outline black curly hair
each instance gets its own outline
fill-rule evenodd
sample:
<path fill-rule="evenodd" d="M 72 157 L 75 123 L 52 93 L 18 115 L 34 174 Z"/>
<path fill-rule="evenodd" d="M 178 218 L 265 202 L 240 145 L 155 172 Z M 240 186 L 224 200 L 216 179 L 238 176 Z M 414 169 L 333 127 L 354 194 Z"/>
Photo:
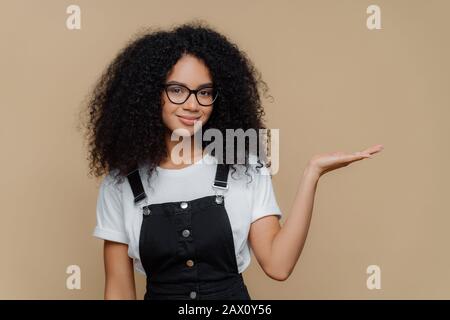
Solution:
<path fill-rule="evenodd" d="M 120 181 L 132 170 L 142 164 L 147 164 L 149 176 L 166 156 L 167 152 L 164 136 L 165 126 L 162 120 L 161 99 L 165 80 L 170 70 L 184 54 L 190 54 L 202 60 L 209 69 L 216 89 L 220 92 L 220 96 L 214 103 L 212 115 L 202 129 L 217 128 L 225 136 L 226 129 L 262 129 L 266 129 L 262 119 L 265 114 L 261 101 L 259 88 L 267 98 L 268 87 L 246 54 L 224 36 L 203 22 L 198 20 L 173 27 L 169 30 L 146 28 L 142 35 L 139 31 L 117 55 L 103 73 L 88 96 L 86 129 L 89 151 L 89 162 L 90 174 L 96 177 L 113 172 Z M 249 167 L 248 154 L 248 141 L 246 147 L 245 161 L 246 173 Z M 258 168 L 262 168 L 261 157 L 257 157 Z M 259 155 L 266 155 L 265 150 L 259 150 Z M 204 149 L 211 142 L 203 142 Z M 234 173 L 238 164 L 232 164 Z M 260 136 L 258 135 L 258 146 L 261 146 Z"/>

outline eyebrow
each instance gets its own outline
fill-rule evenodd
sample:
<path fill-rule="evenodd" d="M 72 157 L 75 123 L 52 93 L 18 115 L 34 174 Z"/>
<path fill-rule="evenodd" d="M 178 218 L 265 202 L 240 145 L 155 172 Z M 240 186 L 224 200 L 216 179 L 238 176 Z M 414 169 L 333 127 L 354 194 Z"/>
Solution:
<path fill-rule="evenodd" d="M 170 81 L 169 81 L 165 84 L 174 84 L 183 85 L 187 87 L 190 87 L 187 84 L 180 82 L 172 80 Z M 207 83 L 205 83 L 198 86 L 197 89 L 200 88 L 209 86 L 213 86 L 213 83 L 211 82 Z"/>

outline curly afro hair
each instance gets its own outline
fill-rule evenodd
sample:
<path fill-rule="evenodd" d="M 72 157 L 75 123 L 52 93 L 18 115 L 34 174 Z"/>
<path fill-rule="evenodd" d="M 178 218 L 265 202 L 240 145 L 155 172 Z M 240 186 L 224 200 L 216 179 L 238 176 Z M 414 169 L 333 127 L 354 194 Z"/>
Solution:
<path fill-rule="evenodd" d="M 267 97 L 268 88 L 261 76 L 245 53 L 223 35 L 201 22 L 195 21 L 173 27 L 171 30 L 149 29 L 137 33 L 118 54 L 101 75 L 88 95 L 86 133 L 89 150 L 89 162 L 90 174 L 97 177 L 114 172 L 119 181 L 137 166 L 146 164 L 149 176 L 166 156 L 167 152 L 164 136 L 165 126 L 162 120 L 161 99 L 165 80 L 170 70 L 184 54 L 190 54 L 202 60 L 210 71 L 215 87 L 220 93 L 219 97 L 214 103 L 212 115 L 202 129 L 216 128 L 226 137 L 226 129 L 256 129 L 266 129 L 263 122 L 264 113 L 259 90 Z M 246 165 L 246 174 L 249 167 L 248 141 L 246 141 L 245 164 L 231 164 L 234 173 L 238 165 Z M 257 157 L 258 168 L 262 168 L 261 157 Z M 259 150 L 257 154 L 266 156 L 265 150 Z M 258 150 L 262 139 L 258 134 Z M 203 149 L 211 142 L 203 142 Z"/>

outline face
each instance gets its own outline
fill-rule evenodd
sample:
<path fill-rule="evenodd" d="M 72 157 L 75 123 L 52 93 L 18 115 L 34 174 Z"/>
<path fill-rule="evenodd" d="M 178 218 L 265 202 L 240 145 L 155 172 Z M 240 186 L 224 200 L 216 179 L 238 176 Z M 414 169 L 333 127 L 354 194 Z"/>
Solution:
<path fill-rule="evenodd" d="M 176 129 L 186 129 L 174 132 L 185 137 L 187 134 L 191 136 L 195 133 L 194 126 L 198 129 L 198 121 L 203 126 L 207 121 L 212 113 L 213 105 L 209 106 L 203 106 L 199 104 L 193 92 L 183 104 L 174 104 L 169 98 L 164 90 L 161 97 L 162 101 L 162 118 L 165 125 L 171 133 Z M 198 92 L 199 98 L 207 96 L 208 92 L 206 87 L 212 87 L 212 78 L 206 65 L 199 59 L 191 55 L 184 55 L 174 66 L 169 73 L 165 83 L 181 84 L 192 90 L 205 87 L 205 91 Z M 173 89 L 174 94 L 182 89 L 176 87 Z"/>

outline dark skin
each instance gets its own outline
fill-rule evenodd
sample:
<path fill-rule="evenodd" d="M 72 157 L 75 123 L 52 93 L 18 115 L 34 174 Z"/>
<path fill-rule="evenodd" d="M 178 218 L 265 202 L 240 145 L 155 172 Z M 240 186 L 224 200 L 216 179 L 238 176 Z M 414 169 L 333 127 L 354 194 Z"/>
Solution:
<path fill-rule="evenodd" d="M 195 162 L 202 157 L 201 148 L 192 143 L 191 156 L 190 161 L 180 164 L 174 163 L 171 153 L 178 141 L 171 141 L 171 134 L 177 129 L 184 129 L 185 131 L 179 133 L 189 138 L 193 136 L 194 132 L 194 126 L 184 123 L 179 116 L 186 116 L 198 118 L 196 121 L 207 122 L 214 108 L 199 105 L 194 95 L 191 95 L 187 101 L 181 105 L 171 103 L 164 92 L 161 94 L 162 104 L 162 119 L 167 129 L 166 142 L 168 154 L 165 160 L 160 163 L 160 167 L 168 169 L 181 169 Z M 128 245 L 105 240 L 104 249 L 105 273 L 105 299 L 136 299 L 136 294 L 134 276 L 133 261 L 128 255 Z M 175 81 L 186 84 L 191 89 L 195 89 L 207 83 L 211 83 L 212 79 L 208 69 L 200 60 L 193 56 L 187 55 L 180 59 L 174 66 L 168 76 L 166 82 Z"/>
<path fill-rule="evenodd" d="M 251 224 L 248 240 L 257 260 L 266 274 L 273 279 L 283 281 L 287 279 L 294 269 L 305 243 L 311 219 L 315 194 L 318 181 L 326 173 L 347 166 L 352 163 L 371 157 L 383 149 L 383 145 L 375 145 L 358 153 L 346 153 L 341 151 L 316 155 L 312 157 L 302 174 L 296 196 L 290 213 L 282 227 L 276 215 L 268 215 L 259 219 Z M 173 162 L 172 151 L 178 142 L 170 139 L 172 133 L 177 129 L 185 129 L 184 135 L 192 138 L 194 131 L 194 126 L 189 123 L 183 122 L 180 116 L 196 117 L 196 121 L 207 122 L 214 108 L 199 105 L 193 94 L 183 105 L 172 104 L 164 92 L 161 97 L 162 101 L 162 118 L 167 129 L 166 140 L 168 152 L 167 158 L 159 164 L 162 168 L 177 169 L 183 168 L 197 161 L 202 155 L 201 149 L 192 143 L 190 162 L 179 164 Z M 105 241 L 104 248 L 105 274 L 105 299 L 136 299 L 134 276 L 133 261 L 128 255 L 128 245 L 109 241 Z M 172 80 L 183 83 L 191 89 L 195 89 L 204 84 L 212 81 L 207 67 L 199 60 L 192 56 L 184 56 L 177 63 L 169 74 L 167 81 Z"/>
<path fill-rule="evenodd" d="M 167 129 L 166 140 L 168 155 L 164 162 L 160 163 L 160 167 L 172 169 L 182 168 L 196 162 L 202 155 L 202 150 L 201 146 L 194 145 L 194 141 L 193 137 L 195 128 L 192 124 L 184 122 L 180 117 L 196 118 L 194 122 L 200 122 L 202 125 L 207 122 L 213 111 L 213 106 L 201 106 L 193 93 L 183 104 L 175 104 L 170 101 L 164 92 L 161 97 L 162 101 L 162 119 Z M 212 83 L 212 78 L 208 69 L 200 59 L 190 55 L 184 55 L 174 66 L 167 78 L 166 83 L 181 83 L 192 89 L 200 88 L 207 84 Z M 172 153 L 174 148 L 178 141 L 171 141 L 171 134 L 178 129 L 183 129 L 187 132 L 180 132 L 180 135 L 190 138 L 186 140 L 191 147 L 191 157 L 187 163 L 179 164 L 174 163 Z M 179 136 L 175 133 L 174 136 Z"/>
<path fill-rule="evenodd" d="M 290 213 L 281 228 L 278 218 L 273 215 L 269 215 L 257 220 L 251 224 L 249 235 L 249 241 L 256 258 L 264 271 L 268 276 L 276 280 L 283 281 L 289 277 L 295 266 L 303 249 L 309 228 L 313 210 L 314 199 L 317 186 L 319 179 L 326 173 L 347 166 L 352 163 L 369 158 L 383 149 L 383 145 L 375 145 L 360 152 L 348 153 L 340 151 L 336 152 L 315 155 L 308 163 L 302 174 L 296 196 Z"/>

